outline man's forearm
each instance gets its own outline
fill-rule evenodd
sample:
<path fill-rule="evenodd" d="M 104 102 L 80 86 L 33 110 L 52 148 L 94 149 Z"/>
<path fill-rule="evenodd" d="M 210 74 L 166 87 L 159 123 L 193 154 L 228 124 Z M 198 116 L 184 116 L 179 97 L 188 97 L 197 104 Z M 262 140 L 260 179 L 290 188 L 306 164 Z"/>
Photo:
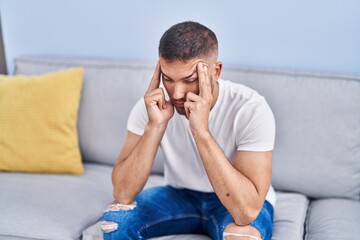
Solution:
<path fill-rule="evenodd" d="M 126 159 L 118 159 L 118 161 L 114 167 L 112 175 L 112 179 L 114 190 L 113 194 L 116 201 L 123 204 L 130 204 L 136 196 L 143 188 L 149 177 L 159 145 L 165 131 L 166 127 L 154 127 L 147 125 L 145 129 L 144 133 L 135 147 Z"/>
<path fill-rule="evenodd" d="M 209 132 L 194 136 L 203 164 L 214 190 L 221 201 L 233 217 L 236 224 L 241 225 L 246 225 L 250 223 L 259 208 L 260 198 L 255 186 L 248 178 L 235 169 L 226 157 L 223 152 Z"/>

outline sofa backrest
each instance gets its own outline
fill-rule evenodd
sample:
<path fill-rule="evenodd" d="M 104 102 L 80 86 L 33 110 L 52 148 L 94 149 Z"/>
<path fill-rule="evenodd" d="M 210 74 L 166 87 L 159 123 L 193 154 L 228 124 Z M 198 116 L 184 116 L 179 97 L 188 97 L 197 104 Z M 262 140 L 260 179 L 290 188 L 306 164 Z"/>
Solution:
<path fill-rule="evenodd" d="M 275 71 L 270 70 L 231 68 L 225 67 L 221 78 L 244 84 L 255 89 L 266 98 L 274 113 L 276 121 L 277 131 L 273 162 L 273 185 L 276 190 L 298 192 L 314 198 L 343 197 L 360 200 L 360 77 Z M 130 110 L 137 100 L 141 98 L 147 88 L 149 80 L 152 75 L 155 63 L 132 61 L 83 58 L 47 57 L 20 57 L 15 60 L 16 74 L 37 74 L 77 66 L 83 66 L 85 70 L 85 76 L 79 114 L 79 138 L 81 150 L 84 161 L 112 164 L 115 162 L 126 136 L 126 122 Z M 162 156 L 161 152 L 154 165 L 153 172 L 163 172 Z"/>

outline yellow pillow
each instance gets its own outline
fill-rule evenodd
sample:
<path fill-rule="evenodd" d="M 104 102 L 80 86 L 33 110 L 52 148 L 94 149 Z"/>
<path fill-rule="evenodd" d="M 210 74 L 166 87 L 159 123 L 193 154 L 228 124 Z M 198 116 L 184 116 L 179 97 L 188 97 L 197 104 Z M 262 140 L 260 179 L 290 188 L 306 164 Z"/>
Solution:
<path fill-rule="evenodd" d="M 12 171 L 46 173 L 59 173 L 82 174 L 84 171 L 79 146 L 77 126 L 78 112 L 83 79 L 83 68 L 75 68 L 67 70 L 41 75 L 25 76 L 21 75 L 13 76 L 0 75 L 0 171 Z"/>

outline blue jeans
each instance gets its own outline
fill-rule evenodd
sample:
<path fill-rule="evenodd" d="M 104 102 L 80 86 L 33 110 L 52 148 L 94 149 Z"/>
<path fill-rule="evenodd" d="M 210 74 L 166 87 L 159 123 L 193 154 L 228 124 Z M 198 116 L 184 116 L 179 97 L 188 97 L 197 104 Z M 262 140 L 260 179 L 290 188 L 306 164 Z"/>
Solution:
<path fill-rule="evenodd" d="M 170 186 L 161 186 L 150 188 L 143 191 L 136 197 L 135 201 L 136 205 L 128 207 L 128 205 L 116 210 L 104 211 L 103 222 L 112 223 L 112 230 L 104 233 L 104 240 L 141 239 L 146 239 L 158 236 L 181 234 L 204 234 L 209 236 L 213 239 L 223 239 L 223 234 L 225 227 L 229 224 L 234 222 L 233 218 L 222 204 L 215 193 L 207 193 L 184 189 L 177 189 Z M 273 207 L 266 200 L 262 209 L 256 220 L 253 221 L 250 225 L 256 228 L 261 234 L 263 240 L 270 240 L 272 234 L 273 214 Z"/>

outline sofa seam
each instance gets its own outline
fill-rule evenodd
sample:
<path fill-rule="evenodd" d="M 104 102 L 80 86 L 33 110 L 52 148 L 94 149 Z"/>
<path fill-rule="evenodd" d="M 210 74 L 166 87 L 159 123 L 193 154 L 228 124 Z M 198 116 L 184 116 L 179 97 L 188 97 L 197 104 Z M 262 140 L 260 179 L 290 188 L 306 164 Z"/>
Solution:
<path fill-rule="evenodd" d="M 338 79 L 356 81 L 360 81 L 360 75 L 355 75 L 343 73 L 320 72 L 320 73 L 316 72 L 296 70 L 289 70 L 273 69 L 251 68 L 234 67 L 230 66 L 230 67 L 223 68 L 228 71 L 241 71 L 247 73 L 272 74 L 270 75 L 284 75 L 294 77 L 294 76 L 299 77 L 312 77 L 324 79 L 324 78 L 328 78 L 337 80 Z"/>
<path fill-rule="evenodd" d="M 310 223 L 309 220 L 310 222 L 310 214 L 313 202 L 313 200 L 307 200 L 309 201 L 308 206 L 306 213 L 304 224 L 304 228 L 303 239 L 306 240 L 308 239 L 308 227 Z"/>
<path fill-rule="evenodd" d="M 69 66 L 73 67 L 74 66 L 81 66 L 94 69 L 105 69 L 109 68 L 126 69 L 130 68 L 133 69 L 151 69 L 151 67 L 141 66 L 133 66 L 120 63 L 119 64 L 106 64 L 100 65 L 97 63 L 87 63 L 73 62 L 67 63 L 60 61 L 50 61 L 38 59 L 15 59 L 15 70 L 17 70 L 18 66 L 17 67 L 18 63 L 30 63 L 38 65 L 57 66 L 62 66 L 66 67 Z M 80 61 L 75 59 L 74 59 L 74 61 Z"/>

